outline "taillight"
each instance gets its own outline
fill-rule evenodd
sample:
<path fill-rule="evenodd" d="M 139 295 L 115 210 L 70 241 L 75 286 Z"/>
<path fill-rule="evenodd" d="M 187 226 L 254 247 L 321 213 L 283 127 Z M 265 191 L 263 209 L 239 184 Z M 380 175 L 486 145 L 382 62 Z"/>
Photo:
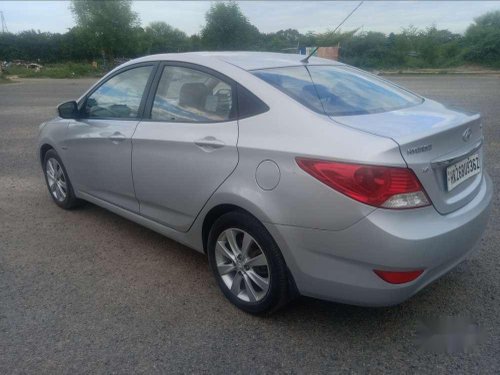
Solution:
<path fill-rule="evenodd" d="M 389 283 L 394 284 L 400 284 L 409 282 L 414 280 L 420 276 L 423 272 L 423 270 L 407 271 L 391 271 L 373 270 L 380 278 Z"/>
<path fill-rule="evenodd" d="M 402 209 L 428 206 L 430 202 L 422 186 L 412 170 L 405 168 L 344 163 L 304 158 L 296 158 L 297 164 L 306 172 L 325 184 L 351 198 L 366 204 L 378 207 L 394 209 Z"/>

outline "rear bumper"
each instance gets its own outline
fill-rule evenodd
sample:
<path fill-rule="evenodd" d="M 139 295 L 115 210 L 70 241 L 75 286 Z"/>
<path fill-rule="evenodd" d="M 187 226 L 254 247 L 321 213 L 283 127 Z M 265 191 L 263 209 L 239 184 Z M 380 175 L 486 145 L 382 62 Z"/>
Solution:
<path fill-rule="evenodd" d="M 441 215 L 432 207 L 410 210 L 393 211 L 381 209 L 376 210 L 349 228 L 339 231 L 331 231 L 270 224 L 266 225 L 282 250 L 288 266 L 294 277 L 298 290 L 303 295 L 352 304 L 376 306 L 393 305 L 402 302 L 436 279 L 450 270 L 462 261 L 472 249 L 486 227 L 493 190 L 491 179 L 485 172 L 479 192 L 474 199 L 465 206 L 447 215 Z M 404 271 L 408 270 L 425 269 L 424 273 L 414 281 L 404 284 L 394 285 L 381 280 L 372 269 Z"/>

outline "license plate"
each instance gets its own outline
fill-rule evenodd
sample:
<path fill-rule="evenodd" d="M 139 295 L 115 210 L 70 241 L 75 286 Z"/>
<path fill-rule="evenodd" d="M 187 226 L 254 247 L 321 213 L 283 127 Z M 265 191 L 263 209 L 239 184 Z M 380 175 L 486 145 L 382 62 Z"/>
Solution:
<path fill-rule="evenodd" d="M 481 170 L 479 158 L 479 154 L 474 154 L 446 168 L 447 178 L 447 190 L 450 191 L 468 179 L 475 175 L 479 174 Z"/>

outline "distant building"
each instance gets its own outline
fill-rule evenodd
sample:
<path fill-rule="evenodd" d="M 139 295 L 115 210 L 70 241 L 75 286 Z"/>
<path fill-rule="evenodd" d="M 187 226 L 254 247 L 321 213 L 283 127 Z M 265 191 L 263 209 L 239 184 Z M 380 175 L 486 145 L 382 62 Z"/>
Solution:
<path fill-rule="evenodd" d="M 319 57 L 333 60 L 338 61 L 340 48 L 341 47 L 337 46 L 335 47 L 320 47 L 317 52 L 317 56 Z"/>
<path fill-rule="evenodd" d="M 312 55 L 319 57 L 333 60 L 338 61 L 339 59 L 340 46 L 338 44 L 337 46 L 331 47 L 319 47 L 318 50 Z M 303 47 L 299 49 L 299 54 L 308 56 L 316 47 Z"/>

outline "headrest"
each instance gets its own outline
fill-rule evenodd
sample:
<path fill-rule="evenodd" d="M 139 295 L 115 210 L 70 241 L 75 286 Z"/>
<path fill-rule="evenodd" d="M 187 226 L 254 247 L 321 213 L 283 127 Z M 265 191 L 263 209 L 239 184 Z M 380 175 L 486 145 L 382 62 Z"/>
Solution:
<path fill-rule="evenodd" d="M 193 107 L 199 109 L 204 109 L 206 99 L 209 93 L 209 89 L 202 83 L 186 83 L 180 88 L 179 101 L 179 105 L 184 106 L 188 106 Z"/>

